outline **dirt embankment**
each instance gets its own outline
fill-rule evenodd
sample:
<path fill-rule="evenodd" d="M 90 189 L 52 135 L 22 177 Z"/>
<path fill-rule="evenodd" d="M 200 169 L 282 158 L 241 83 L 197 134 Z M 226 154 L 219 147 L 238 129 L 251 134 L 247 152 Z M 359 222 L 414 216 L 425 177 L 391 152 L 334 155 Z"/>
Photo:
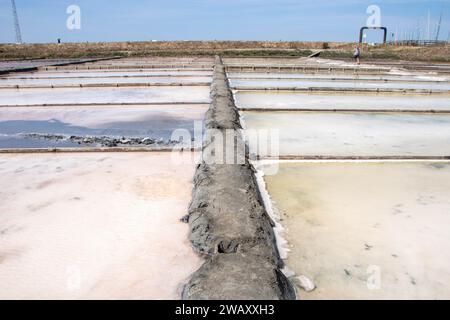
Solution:
<path fill-rule="evenodd" d="M 241 57 L 305 57 L 317 50 L 322 50 L 321 58 L 352 59 L 355 43 L 335 42 L 297 42 L 263 41 L 158 41 L 156 42 L 109 42 L 87 43 L 39 44 L 26 44 L 22 45 L 8 44 L 0 44 L 0 60 L 23 59 L 39 59 L 68 58 L 72 59 L 87 58 L 123 57 L 174 56 L 209 56 L 220 55 L 226 57 L 234 56 Z M 440 62 L 450 62 L 450 44 L 435 46 L 401 46 L 387 45 L 372 46 L 364 45 L 363 50 L 363 59 L 370 59 Z"/>
<path fill-rule="evenodd" d="M 429 62 L 439 62 L 450 63 L 450 45 L 422 46 L 398 46 L 390 45 L 386 46 L 382 45 L 376 46 L 367 46 L 363 46 L 362 55 L 363 59 L 397 60 Z M 321 57 L 328 58 L 351 58 L 355 44 L 347 44 L 338 48 L 326 50 L 321 54 Z"/>
<path fill-rule="evenodd" d="M 225 57 L 234 56 L 249 57 L 253 56 L 268 57 L 286 56 L 297 57 L 307 56 L 316 50 L 323 50 L 321 57 L 328 58 L 351 58 L 355 44 L 351 43 L 329 42 L 287 42 L 253 41 L 183 41 L 159 42 L 125 42 L 91 43 L 41 44 L 26 44 L 22 45 L 6 44 L 0 44 L 0 60 L 17 59 L 83 58 L 89 57 L 96 58 L 116 56 L 121 57 L 168 56 L 187 56 L 191 55 L 202 56 L 220 55 Z M 381 59 L 415 61 L 450 62 L 450 45 L 430 46 L 380 46 L 363 46 L 363 58 L 370 59 Z"/>
<path fill-rule="evenodd" d="M 121 56 L 184 55 L 188 54 L 197 55 L 201 55 L 230 54 L 237 51 L 243 54 L 250 52 L 254 54 L 286 54 L 297 51 L 306 51 L 316 49 L 321 49 L 325 46 L 323 42 L 271 42 L 249 41 L 185 41 L 159 42 L 120 42 L 98 43 L 76 43 L 54 44 L 28 44 L 20 45 L 6 44 L 0 45 L 0 59 L 55 58 L 103 57 L 112 55 Z M 326 43 L 325 47 L 338 48 L 343 44 L 335 43 Z"/>
<path fill-rule="evenodd" d="M 280 270 L 283 264 L 278 252 L 273 227 L 273 223 L 265 209 L 254 175 L 254 171 L 248 159 L 248 154 L 240 131 L 241 127 L 238 112 L 229 89 L 221 59 L 217 57 L 211 94 L 212 100 L 211 106 L 206 115 L 205 125 L 206 131 L 203 149 L 203 162 L 198 166 L 194 179 L 193 199 L 190 206 L 188 220 L 191 231 L 190 239 L 196 251 L 206 257 L 206 262 L 193 276 L 183 290 L 183 298 L 197 300 L 229 300 L 233 299 L 258 300 L 295 299 L 295 292 L 289 281 Z M 229 137 L 230 132 L 234 138 L 235 143 L 232 148 L 227 144 L 226 152 L 232 153 L 233 162 L 222 164 L 219 154 L 224 145 L 217 146 L 218 137 Z M 224 159 L 230 159 L 228 154 L 223 154 Z"/>

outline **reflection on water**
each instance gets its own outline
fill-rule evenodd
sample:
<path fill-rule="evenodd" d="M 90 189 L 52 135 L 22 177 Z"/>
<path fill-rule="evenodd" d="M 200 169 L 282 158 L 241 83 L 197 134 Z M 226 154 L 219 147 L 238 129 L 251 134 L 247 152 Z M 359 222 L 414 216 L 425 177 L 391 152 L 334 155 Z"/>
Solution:
<path fill-rule="evenodd" d="M 449 96 L 434 96 L 418 95 L 414 96 L 400 95 L 368 95 L 328 94 L 317 94 L 286 92 L 277 93 L 275 92 L 264 92 L 236 91 L 235 96 L 237 106 L 241 108 L 263 108 L 278 109 L 282 108 L 293 109 L 297 108 L 302 109 L 356 109 L 369 110 L 373 109 L 392 110 L 398 109 L 403 110 L 450 110 L 450 100 Z"/>
<path fill-rule="evenodd" d="M 200 76 L 211 76 L 213 72 L 209 71 L 192 70 L 180 71 L 174 71 L 170 69 L 154 69 L 150 70 L 128 69 L 121 69 L 119 70 L 75 70 L 49 71 L 42 71 L 17 74 L 12 74 L 0 79 L 36 78 L 51 78 L 80 77 L 84 78 L 99 77 L 103 78 L 106 77 L 134 77 L 157 76 L 167 77 L 168 76 L 189 76 L 193 75 Z"/>
<path fill-rule="evenodd" d="M 314 156 L 450 156 L 450 115 L 443 114 L 439 115 L 427 114 L 423 115 L 390 113 L 341 113 L 319 112 L 294 112 L 243 112 L 243 116 L 247 129 L 262 129 L 279 130 L 281 155 Z"/>
<path fill-rule="evenodd" d="M 85 78 L 64 78 L 42 79 L 16 79 L 0 78 L 0 86 L 13 87 L 17 85 L 22 86 L 60 86 L 69 85 L 76 86 L 82 84 L 82 85 L 101 84 L 117 84 L 126 83 L 133 84 L 131 83 L 148 84 L 180 84 L 203 83 L 207 83 L 211 82 L 211 77 L 119 77 L 100 77 L 96 78 L 90 77 Z"/>
<path fill-rule="evenodd" d="M 309 293 L 299 291 L 300 299 L 449 299 L 450 267 L 450 197 L 450 163 L 428 162 L 405 163 L 281 163 L 278 175 L 265 177 L 269 193 L 287 229 L 284 236 L 292 246 L 286 264 L 298 276 L 303 275 L 314 281 L 317 288 Z"/>
<path fill-rule="evenodd" d="M 161 107 L 92 108 L 62 108 L 58 107 L 46 108 L 5 108 L 0 115 L 0 148 L 37 147 L 58 147 L 79 146 L 79 144 L 64 140 L 57 141 L 32 139 L 24 135 L 30 133 L 83 136 L 146 137 L 166 141 L 170 140 L 173 131 L 177 129 L 187 129 L 193 137 L 194 126 L 196 121 L 201 123 L 207 106 L 191 106 L 175 107 L 165 106 Z"/>
<path fill-rule="evenodd" d="M 362 80 L 395 81 L 448 81 L 449 77 L 435 76 L 429 76 L 431 75 L 424 76 L 402 75 L 370 75 L 348 74 L 324 74 L 292 73 L 237 73 L 229 72 L 227 76 L 231 79 L 281 79 L 279 80 L 288 79 L 311 79 L 311 78 L 319 80 L 325 79 L 326 80 Z"/>
<path fill-rule="evenodd" d="M 234 80 L 230 80 L 230 84 L 234 87 L 250 87 L 265 88 L 276 87 L 280 88 L 287 87 L 310 88 L 310 87 L 331 88 L 355 88 L 362 89 L 360 88 L 379 89 L 415 89 L 438 90 L 450 90 L 450 83 L 429 83 L 421 82 L 423 83 L 405 82 L 373 82 L 367 81 L 363 82 L 356 80 L 351 82 L 349 81 L 344 82 L 336 81 L 329 81 L 323 80 L 319 81 L 297 80 L 242 80 L 236 79 Z"/>
<path fill-rule="evenodd" d="M 199 86 L 197 87 L 143 87 L 121 88 L 81 88 L 37 89 L 2 89 L 0 92 L 0 105 L 22 105 L 47 104 L 62 104 L 75 103 L 79 104 L 100 103 L 161 103 L 180 102 L 187 103 L 191 102 L 196 103 L 209 103 L 210 99 L 209 94 L 209 86 Z"/>

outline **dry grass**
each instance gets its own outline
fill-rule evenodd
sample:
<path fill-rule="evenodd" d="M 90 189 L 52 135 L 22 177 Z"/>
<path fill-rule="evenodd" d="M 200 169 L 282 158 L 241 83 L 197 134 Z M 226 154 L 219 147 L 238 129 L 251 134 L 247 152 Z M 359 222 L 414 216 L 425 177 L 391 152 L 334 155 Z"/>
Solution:
<path fill-rule="evenodd" d="M 173 42 L 122 42 L 100 43 L 82 43 L 52 44 L 0 45 L 0 59 L 53 58 L 107 57 L 114 55 L 115 56 L 132 56 L 171 55 L 189 54 L 198 55 L 211 55 L 219 53 L 228 52 L 271 51 L 277 51 L 276 54 L 294 52 L 300 50 L 317 49 L 322 48 L 323 42 L 271 42 L 241 41 L 175 41 Z M 334 47 L 331 42 L 330 47 Z"/>
<path fill-rule="evenodd" d="M 325 49 L 322 56 L 332 58 L 350 58 L 354 47 L 354 43 L 320 42 L 276 42 L 244 41 L 175 41 L 173 42 L 127 42 L 93 43 L 43 44 L 32 44 L 18 45 L 4 44 L 0 45 L 0 60 L 14 59 L 61 58 L 77 58 L 123 56 L 170 56 L 193 55 L 208 55 L 221 54 L 225 56 L 306 56 L 314 50 L 321 50 Z M 450 62 L 450 46 L 428 47 L 377 46 L 373 47 L 365 47 L 363 53 L 365 58 L 419 61 Z"/>

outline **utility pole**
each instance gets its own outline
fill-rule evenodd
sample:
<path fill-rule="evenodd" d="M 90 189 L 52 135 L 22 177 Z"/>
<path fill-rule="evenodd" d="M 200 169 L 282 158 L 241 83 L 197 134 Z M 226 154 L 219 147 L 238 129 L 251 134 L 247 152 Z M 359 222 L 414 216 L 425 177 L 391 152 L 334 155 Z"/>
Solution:
<path fill-rule="evenodd" d="M 431 21 L 430 21 L 431 19 L 430 10 L 428 10 L 428 19 L 427 34 L 427 39 L 425 40 L 431 40 L 431 34 L 430 25 Z"/>
<path fill-rule="evenodd" d="M 11 0 L 12 10 L 13 15 L 15 32 L 16 38 L 16 42 L 17 44 L 21 44 L 23 43 L 22 40 L 21 33 L 17 11 L 15 3 L 15 0 Z"/>

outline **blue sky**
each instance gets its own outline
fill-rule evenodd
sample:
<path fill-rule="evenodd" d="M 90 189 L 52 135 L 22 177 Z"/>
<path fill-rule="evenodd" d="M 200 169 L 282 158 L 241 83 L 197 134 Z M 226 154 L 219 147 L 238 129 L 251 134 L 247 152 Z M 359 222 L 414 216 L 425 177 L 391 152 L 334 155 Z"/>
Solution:
<path fill-rule="evenodd" d="M 368 16 L 366 12 L 368 5 L 375 4 L 380 6 L 382 15 L 382 24 L 388 27 L 391 33 L 397 31 L 402 34 L 420 31 L 426 32 L 428 11 L 431 11 L 431 28 L 434 35 L 440 12 L 444 12 L 440 39 L 447 40 L 450 29 L 450 0 L 322 0 L 157 0 L 16 0 L 23 40 L 28 43 L 55 42 L 58 37 L 66 42 L 177 40 L 271 40 L 328 41 L 356 41 L 359 28 L 365 24 Z M 15 42 L 10 0 L 0 0 L 0 43 Z M 67 15 L 66 10 L 72 3 L 81 7 L 81 30 L 68 30 L 66 26 Z"/>

